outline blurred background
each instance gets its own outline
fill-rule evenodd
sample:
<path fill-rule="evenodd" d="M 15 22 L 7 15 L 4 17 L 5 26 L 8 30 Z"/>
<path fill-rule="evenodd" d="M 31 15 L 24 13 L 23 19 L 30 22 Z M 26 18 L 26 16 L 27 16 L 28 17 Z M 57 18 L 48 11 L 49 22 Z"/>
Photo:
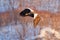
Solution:
<path fill-rule="evenodd" d="M 31 39 L 32 36 L 37 35 L 39 34 L 40 27 L 39 26 L 35 30 L 33 26 L 33 22 L 32 21 L 33 19 L 28 17 L 27 18 L 22 18 L 19 14 L 21 11 L 24 10 L 25 8 L 30 8 L 37 11 L 43 11 L 44 10 L 44 11 L 48 11 L 54 13 L 60 12 L 60 0 L 0 0 L 0 40 L 33 40 L 33 38 Z M 29 19 L 27 20 L 27 19 Z M 31 20 L 30 20 L 31 19 Z M 29 21 L 28 20 L 29 20 Z M 25 30 L 25 31 L 24 31 Z M 26 32 L 27 31 L 27 32 Z M 34 34 L 35 33 L 35 34 Z"/>

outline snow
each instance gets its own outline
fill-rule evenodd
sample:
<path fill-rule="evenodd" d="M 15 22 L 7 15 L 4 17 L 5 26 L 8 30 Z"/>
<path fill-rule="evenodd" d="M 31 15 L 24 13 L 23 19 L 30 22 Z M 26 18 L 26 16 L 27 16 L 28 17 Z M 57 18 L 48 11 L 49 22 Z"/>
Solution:
<path fill-rule="evenodd" d="M 27 26 L 25 25 L 24 27 L 22 24 L 12 25 L 5 26 L 0 28 L 0 40 L 20 40 L 24 39 L 25 40 L 34 40 L 34 32 L 37 36 L 39 33 L 40 28 L 39 27 L 35 28 L 33 26 L 30 22 L 30 25 L 28 22 Z M 24 31 L 25 28 L 25 33 Z M 25 35 L 24 36 L 24 34 L 25 34 Z M 21 37 L 22 37 L 22 38 L 21 39 Z"/>

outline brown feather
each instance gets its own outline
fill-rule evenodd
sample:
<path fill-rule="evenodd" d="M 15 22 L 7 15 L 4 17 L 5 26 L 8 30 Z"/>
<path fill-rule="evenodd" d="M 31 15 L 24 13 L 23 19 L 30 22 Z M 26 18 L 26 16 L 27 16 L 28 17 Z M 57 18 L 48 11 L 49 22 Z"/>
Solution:
<path fill-rule="evenodd" d="M 33 24 L 34 22 L 34 26 L 35 28 L 38 24 L 40 20 L 40 16 L 38 14 L 37 17 L 34 19 Z"/>

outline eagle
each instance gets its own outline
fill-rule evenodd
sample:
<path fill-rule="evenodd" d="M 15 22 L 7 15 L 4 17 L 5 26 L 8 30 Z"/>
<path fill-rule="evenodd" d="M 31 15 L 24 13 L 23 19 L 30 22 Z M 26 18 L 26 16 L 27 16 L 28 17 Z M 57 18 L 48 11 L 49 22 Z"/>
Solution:
<path fill-rule="evenodd" d="M 40 35 L 34 36 L 34 38 L 43 38 L 43 39 L 46 39 L 44 37 L 46 37 L 46 34 L 47 36 L 51 37 L 49 36 L 50 34 L 54 34 L 55 37 L 58 39 L 60 39 L 60 32 L 59 32 L 59 27 L 60 27 L 60 13 L 59 14 L 57 13 L 57 14 L 54 14 L 55 13 L 47 12 L 47 11 L 43 11 L 43 12 L 40 11 L 39 13 L 40 13 L 40 15 L 33 10 L 32 9 L 28 8 L 21 11 L 20 14 L 23 17 L 29 16 L 35 19 L 33 20 L 33 23 L 34 23 L 34 27 L 36 27 L 38 24 L 39 23 L 41 30 L 40 32 Z M 47 33 L 49 33 L 49 35 L 47 35 Z M 40 23 L 39 23 L 40 20 Z M 58 30 L 57 30 L 58 29 Z"/>
<path fill-rule="evenodd" d="M 34 27 L 36 27 L 40 20 L 40 17 L 37 13 L 33 12 L 35 11 L 29 8 L 27 8 L 23 10 L 19 13 L 20 15 L 20 16 L 24 17 L 28 16 L 34 18 L 33 25 L 34 23 Z"/>

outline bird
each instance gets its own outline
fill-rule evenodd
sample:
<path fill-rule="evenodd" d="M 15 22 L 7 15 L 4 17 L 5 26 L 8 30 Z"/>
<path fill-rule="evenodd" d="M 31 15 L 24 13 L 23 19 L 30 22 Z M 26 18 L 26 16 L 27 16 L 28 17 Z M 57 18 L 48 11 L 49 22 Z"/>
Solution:
<path fill-rule="evenodd" d="M 26 8 L 30 11 L 28 13 L 26 9 L 25 9 L 20 12 L 20 15 L 23 17 L 29 16 L 35 19 L 33 21 L 35 29 L 38 25 L 38 28 L 40 27 L 40 34 L 34 37 L 35 38 L 41 37 L 40 38 L 42 37 L 44 39 L 43 37 L 46 37 L 46 35 L 49 36 L 51 34 L 55 34 L 53 35 L 58 39 L 60 39 L 60 28 L 59 30 L 60 26 L 60 13 L 54 13 L 47 11 L 41 11 L 41 10 L 36 13 L 35 11 L 29 8 Z M 48 33 L 49 35 L 47 35 Z M 33 15 L 33 16 L 32 17 L 32 15 Z M 38 24 L 38 23 L 39 23 L 40 24 Z M 47 37 L 47 38 L 48 38 L 49 37 Z"/>
<path fill-rule="evenodd" d="M 24 17 L 28 16 L 34 18 L 33 23 L 35 28 L 37 26 L 40 20 L 40 17 L 37 13 L 33 12 L 35 11 L 30 8 L 27 8 L 23 10 L 19 13 L 20 15 L 20 16 Z"/>

